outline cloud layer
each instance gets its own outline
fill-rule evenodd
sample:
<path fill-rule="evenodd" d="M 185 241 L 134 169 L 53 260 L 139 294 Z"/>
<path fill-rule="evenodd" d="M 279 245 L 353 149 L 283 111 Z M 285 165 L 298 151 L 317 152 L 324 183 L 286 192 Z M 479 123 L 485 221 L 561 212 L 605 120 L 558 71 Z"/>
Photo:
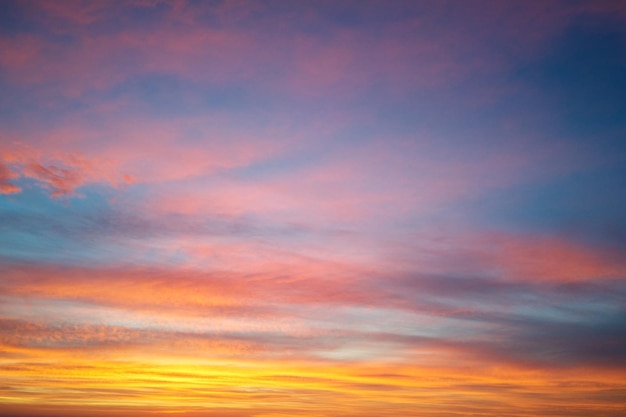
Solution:
<path fill-rule="evenodd" d="M 275 1 L 5 1 L 0 18 L 0 309 L 0 416 L 155 416 L 178 411 L 190 416 L 537 416 L 618 416 L 624 413 L 626 362 L 626 290 L 625 107 L 626 7 L 615 1 L 531 3 L 520 1 L 321 1 L 298 3 Z"/>

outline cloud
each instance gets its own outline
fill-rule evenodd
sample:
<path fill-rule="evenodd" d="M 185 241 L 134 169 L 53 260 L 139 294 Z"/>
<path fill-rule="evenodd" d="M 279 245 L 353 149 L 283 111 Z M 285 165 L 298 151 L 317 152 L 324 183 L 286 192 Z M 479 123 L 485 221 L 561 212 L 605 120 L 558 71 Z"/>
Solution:
<path fill-rule="evenodd" d="M 490 14 L 482 13 L 474 7 L 458 4 L 454 13 L 447 12 L 446 6 L 428 7 L 421 3 L 393 6 L 382 16 L 376 2 L 346 8 L 351 18 L 366 25 L 343 26 L 335 5 L 320 4 L 315 7 L 294 8 L 269 2 L 252 5 L 248 3 L 136 2 L 132 4 L 74 4 L 50 5 L 44 1 L 30 4 L 26 17 L 38 24 L 39 31 L 18 36 L 3 47 L 4 66 L 12 80 L 27 84 L 45 84 L 54 92 L 69 97 L 79 97 L 95 90 L 108 89 L 137 74 L 154 73 L 171 74 L 205 83 L 241 82 L 256 81 L 256 87 L 265 92 L 280 90 L 303 98 L 327 95 L 350 96 L 367 90 L 372 83 L 399 91 L 456 82 L 469 75 L 499 71 L 506 65 L 504 50 L 508 48 L 523 56 L 536 51 L 542 40 L 554 34 L 574 17 L 585 11 L 563 2 L 554 2 L 549 5 L 489 4 Z M 145 14 L 146 18 L 139 24 L 131 18 L 133 12 Z M 47 36 L 61 33 L 70 36 L 72 42 L 60 41 L 61 37 Z M 324 36 L 306 28 L 323 28 Z M 456 31 L 444 30 L 453 25 Z M 16 47 L 28 43 L 28 48 Z"/>
<path fill-rule="evenodd" d="M 80 170 L 60 168 L 56 166 L 52 165 L 45 167 L 40 164 L 32 163 L 25 167 L 24 172 L 24 176 L 35 179 L 44 185 L 44 187 L 49 189 L 52 197 L 58 197 L 66 195 L 72 195 L 75 189 L 84 182 L 84 178 Z"/>
<path fill-rule="evenodd" d="M 5 243 L 0 249 L 0 395 L 11 415 L 160 414 L 174 410 L 192 415 L 277 417 L 281 415 L 390 416 L 496 415 L 514 417 L 542 415 L 610 415 L 623 396 L 626 294 L 626 264 L 617 244 L 592 237 L 584 228 L 576 235 L 545 227 L 547 217 L 594 219 L 609 206 L 618 213 L 619 200 L 600 197 L 620 191 L 622 168 L 600 187 L 593 176 L 619 159 L 612 121 L 603 138 L 591 142 L 562 132 L 563 112 L 547 111 L 549 95 L 579 98 L 580 82 L 561 91 L 542 72 L 551 56 L 560 75 L 575 67 L 574 79 L 588 79 L 583 67 L 571 66 L 570 55 L 556 55 L 560 39 L 576 53 L 582 46 L 566 36 L 576 22 L 626 17 L 614 2 L 445 2 L 320 1 L 306 4 L 276 1 L 143 1 L 131 2 L 12 2 L 0 38 L 1 131 L 0 190 L 0 227 Z M 563 199 L 562 180 L 589 173 L 589 184 Z M 526 230 L 509 209 L 515 207 L 540 219 Z M 536 198 L 523 190 L 550 189 Z M 621 216 L 610 217 L 619 235 Z"/>
<path fill-rule="evenodd" d="M 22 142 L 15 142 L 12 146 L 5 150 L 1 156 L 3 160 L 0 166 L 0 179 L 5 189 L 13 193 L 19 193 L 24 188 L 9 184 L 8 179 L 19 181 L 22 177 L 34 180 L 37 185 L 49 191 L 50 196 L 54 198 L 66 196 L 77 196 L 77 189 L 86 184 L 98 182 L 104 182 L 116 187 L 133 180 L 127 175 L 119 175 L 110 171 L 110 166 L 104 161 L 100 159 L 90 159 L 77 152 L 59 152 L 47 153 L 37 150 Z"/>
<path fill-rule="evenodd" d="M 67 320 L 96 327 L 105 316 L 111 321 L 154 330 L 155 343 L 160 344 L 159 328 L 193 347 L 195 338 L 206 332 L 220 337 L 249 340 L 267 347 L 263 356 L 275 349 L 290 356 L 347 360 L 419 357 L 437 352 L 437 363 L 449 361 L 492 363 L 500 361 L 515 366 L 606 366 L 609 361 L 618 366 L 624 360 L 619 352 L 625 289 L 621 278 L 567 282 L 525 279 L 518 277 L 478 276 L 468 271 L 463 275 L 432 275 L 418 271 L 395 275 L 383 270 L 366 270 L 362 266 L 295 257 L 261 260 L 248 271 L 216 270 L 211 273 L 190 269 L 107 268 L 6 264 L 0 288 L 4 296 L 5 314 L 18 318 L 50 317 L 52 326 Z M 19 307 L 18 300 L 29 299 L 30 309 Z M 148 338 L 136 333 L 135 339 Z"/>
<path fill-rule="evenodd" d="M 624 310 L 612 312 L 587 312 L 586 318 L 583 313 L 577 318 L 562 319 L 546 317 L 536 318 L 527 315 L 505 314 L 495 314 L 490 317 L 484 316 L 480 320 L 493 323 L 481 334 L 430 340 L 432 348 L 448 360 L 452 357 L 460 363 L 506 364 L 510 366 L 537 369 L 564 369 L 597 368 L 626 369 L 626 357 L 620 348 L 623 344 Z M 415 350 L 416 358 L 421 354 L 418 346 Z"/>
<path fill-rule="evenodd" d="M 22 189 L 20 187 L 13 184 L 9 181 L 19 177 L 19 175 L 10 170 L 7 166 L 0 161 L 0 194 L 12 194 L 19 193 Z"/>
<path fill-rule="evenodd" d="M 415 240 L 411 243 L 402 243 L 406 246 L 391 245 L 388 249 L 390 260 L 396 263 L 401 271 L 417 270 L 427 274 L 478 277 L 482 277 L 495 280 L 494 285 L 498 282 L 524 284 L 542 284 L 579 283 L 608 280 L 622 280 L 626 275 L 626 266 L 619 250 L 593 243 L 572 239 L 566 236 L 531 233 L 491 232 L 468 232 L 460 235 L 432 236 L 430 240 Z"/>
<path fill-rule="evenodd" d="M 270 348 L 264 345 L 274 336 L 261 334 L 258 340 L 255 335 L 232 332 L 187 332 L 178 330 L 135 328 L 102 324 L 56 323 L 35 322 L 11 319 L 0 319 L 0 344 L 13 349 L 19 348 L 32 349 L 36 351 L 57 350 L 73 351 L 86 356 L 90 352 L 112 353 L 130 352 L 139 350 L 146 353 L 150 351 L 157 352 L 161 349 L 176 349 L 187 355 L 197 355 L 203 352 L 211 352 L 210 357 L 235 357 L 245 355 L 262 355 Z"/>

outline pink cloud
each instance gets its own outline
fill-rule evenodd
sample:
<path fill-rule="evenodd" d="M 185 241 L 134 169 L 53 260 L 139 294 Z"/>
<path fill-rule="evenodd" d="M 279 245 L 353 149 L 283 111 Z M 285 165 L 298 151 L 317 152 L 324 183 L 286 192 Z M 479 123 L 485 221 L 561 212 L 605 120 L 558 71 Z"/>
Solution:
<path fill-rule="evenodd" d="M 218 82 L 247 79 L 259 73 L 259 67 L 278 67 L 277 61 L 264 55 L 254 34 L 229 28 L 213 29 L 205 27 L 173 28 L 166 26 L 161 29 L 134 28 L 126 32 L 93 35 L 79 30 L 73 33 L 77 38 L 75 44 L 67 45 L 56 43 L 46 38 L 29 35 L 20 35 L 13 39 L 0 39 L 0 64 L 12 81 L 27 85 L 38 85 L 42 94 L 60 94 L 74 99 L 90 91 L 107 89 L 131 77 L 147 73 L 158 73 L 173 74 L 194 80 L 206 82 Z"/>
<path fill-rule="evenodd" d="M 19 36 L 12 38 L 0 38 L 0 66 L 12 74 L 16 75 L 21 71 L 31 68 L 39 58 L 44 45 L 42 40 L 34 35 L 28 36 Z"/>
<path fill-rule="evenodd" d="M 20 175 L 10 170 L 5 164 L 0 161 L 0 194 L 13 194 L 21 192 L 21 188 L 11 183 L 10 181 L 19 177 Z"/>
<path fill-rule="evenodd" d="M 500 235 L 485 239 L 483 243 L 476 245 L 482 247 L 481 254 L 493 267 L 514 279 L 526 281 L 544 281 L 567 282 L 585 281 L 601 279 L 621 279 L 626 277 L 626 263 L 616 254 L 607 249 L 599 248 L 555 237 L 545 237 L 533 236 L 522 238 L 512 236 Z"/>
<path fill-rule="evenodd" d="M 248 165 L 284 152 L 296 142 L 293 132 L 272 126 L 263 130 L 254 130 L 238 127 L 232 117 L 219 114 L 208 117 L 183 118 L 173 121 L 160 121 L 123 115 L 123 109 L 100 109 L 100 119 L 107 121 L 106 127 L 92 126 L 82 117 L 67 119 L 59 128 L 32 126 L 25 132 L 2 132 L 10 140 L 0 156 L 14 175 L 32 178 L 41 186 L 48 189 L 54 197 L 75 194 L 77 188 L 91 183 L 105 183 L 115 188 L 130 183 L 156 184 L 165 185 L 169 182 L 207 179 L 218 172 Z"/>
<path fill-rule="evenodd" d="M 90 159 L 79 153 L 67 153 L 56 151 L 52 153 L 45 153 L 18 142 L 3 152 L 0 156 L 4 164 L 0 174 L 4 174 L 2 178 L 6 189 L 11 190 L 16 193 L 22 188 L 7 183 L 9 179 L 17 180 L 21 177 L 33 179 L 43 188 L 47 189 L 52 197 L 70 196 L 75 195 L 78 188 L 88 183 L 104 182 L 116 187 L 128 182 L 132 179 L 126 175 L 119 175 L 112 171 L 105 161 L 98 159 Z M 10 166 L 11 170 L 5 166 Z"/>
<path fill-rule="evenodd" d="M 413 6 L 423 17 L 390 24 L 376 31 L 352 30 L 336 27 L 322 11 L 304 7 L 298 12 L 269 13 L 271 5 L 242 2 L 228 2 L 222 5 L 171 3 L 158 28 L 133 26 L 108 33 L 90 31 L 90 23 L 125 13 L 119 3 L 53 3 L 34 3 L 48 19 L 44 19 L 49 30 L 67 31 L 76 36 L 73 45 L 65 45 L 32 35 L 21 35 L 14 39 L 0 39 L 0 64 L 15 82 L 48 85 L 43 89 L 71 97 L 78 97 L 89 91 L 109 88 L 131 77 L 147 73 L 171 74 L 203 83 L 221 83 L 229 81 L 255 81 L 255 88 L 265 92 L 278 90 L 305 97 L 329 93 L 350 96 L 374 84 L 392 87 L 397 93 L 403 90 L 448 83 L 478 72 L 498 71 L 506 64 L 501 49 L 490 47 L 496 35 L 502 39 L 502 47 L 521 55 L 535 53 L 544 39 L 554 34 L 577 14 L 586 11 L 560 2 L 519 6 L 489 2 L 489 13 L 478 12 L 473 5 L 458 4 L 452 17 L 445 6 Z M 328 38 L 306 34 L 299 25 L 303 23 L 327 26 Z M 217 27 L 207 26 L 202 20 L 209 15 L 223 23 Z M 135 3 L 134 7 L 150 7 L 158 3 Z M 371 13 L 376 13 L 376 7 L 363 7 Z M 445 30 L 452 23 L 456 31 Z"/>
<path fill-rule="evenodd" d="M 26 166 L 23 172 L 24 176 L 35 179 L 41 183 L 51 191 L 51 197 L 58 197 L 73 194 L 75 189 L 84 182 L 84 177 L 81 171 L 73 169 L 60 168 L 54 165 L 46 167 L 36 163 L 31 163 Z"/>
<path fill-rule="evenodd" d="M 537 284 L 555 284 L 579 282 L 592 282 L 598 280 L 617 280 L 626 278 L 626 264 L 619 254 L 610 249 L 571 240 L 558 236 L 526 234 L 522 235 L 501 232 L 481 233 L 466 231 L 455 236 L 451 235 L 437 237 L 433 235 L 423 242 L 423 247 L 419 247 L 419 242 L 404 242 L 408 247 L 392 246 L 387 249 L 391 266 L 395 263 L 400 270 L 407 271 L 416 270 L 426 274 L 461 276 L 482 276 L 499 282 Z M 422 256 L 414 256 L 417 251 Z"/>
<path fill-rule="evenodd" d="M 56 269 L 32 268 L 25 277 L 24 270 L 17 269 L 9 272 L 4 283 L 5 294 L 24 295 L 48 298 L 80 300 L 133 309 L 155 309 L 184 311 L 188 313 L 205 311 L 242 312 L 249 311 L 261 314 L 264 308 L 255 309 L 255 305 L 262 306 L 267 303 L 302 302 L 306 303 L 365 302 L 373 298 L 366 287 L 359 288 L 354 282 L 365 280 L 356 276 L 355 271 L 348 265 L 320 259 L 309 259 L 292 256 L 282 259 L 265 259 L 257 264 L 254 273 L 251 269 L 230 270 L 226 269 L 209 272 L 190 268 L 181 270 L 167 269 L 156 270 L 144 269 L 102 269 L 60 268 Z M 19 275 L 23 277 L 21 281 L 15 281 Z"/>
<path fill-rule="evenodd" d="M 310 126 L 305 124 L 297 129 L 284 131 L 279 134 L 287 139 L 272 138 L 273 130 L 250 132 L 242 131 L 220 139 L 219 129 L 227 130 L 230 122 L 226 121 L 216 128 L 212 146 L 202 149 L 192 146 L 180 149 L 167 138 L 180 136 L 177 124 L 144 127 L 139 123 L 122 136 L 129 141 L 110 144 L 104 151 L 138 181 L 153 184 L 152 193 L 139 203 L 138 209 L 157 214 L 174 213 L 193 216 L 252 216 L 267 224 L 283 224 L 288 223 L 348 228 L 378 224 L 382 229 L 388 219 L 411 219 L 435 213 L 446 206 L 465 199 L 476 199 L 495 190 L 574 172 L 590 163 L 580 152 L 559 147 L 540 146 L 541 140 L 523 139 L 475 149 L 443 143 L 437 139 L 418 133 L 415 138 L 380 138 L 352 147 L 338 147 L 298 166 L 280 167 L 283 161 L 330 145 L 325 137 L 332 137 L 342 126 L 341 122 L 332 122 L 325 126 Z M 254 170 L 256 165 L 270 174 L 239 176 L 237 170 Z M 320 138 L 309 133 L 324 131 Z M 213 127 L 207 126 L 207 135 L 211 136 Z M 187 126 L 194 121 L 184 121 Z"/>

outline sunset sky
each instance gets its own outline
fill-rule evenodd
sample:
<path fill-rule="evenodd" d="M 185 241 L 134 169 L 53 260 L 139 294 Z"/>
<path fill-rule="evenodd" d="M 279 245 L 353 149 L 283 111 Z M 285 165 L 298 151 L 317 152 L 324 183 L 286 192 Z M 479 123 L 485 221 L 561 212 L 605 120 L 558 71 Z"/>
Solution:
<path fill-rule="evenodd" d="M 0 0 L 0 417 L 90 417 L 183 415 L 189 417 L 616 417 L 626 415 L 626 1 L 413 0 L 18 1 Z"/>

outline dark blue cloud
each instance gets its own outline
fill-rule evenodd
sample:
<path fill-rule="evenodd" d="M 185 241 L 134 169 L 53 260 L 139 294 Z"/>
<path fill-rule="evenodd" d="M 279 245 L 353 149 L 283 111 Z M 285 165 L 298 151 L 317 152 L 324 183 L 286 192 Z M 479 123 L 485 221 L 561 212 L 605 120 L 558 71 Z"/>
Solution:
<path fill-rule="evenodd" d="M 0 3 L 0 36 L 11 36 L 23 32 L 33 30 L 35 29 L 35 25 L 26 24 L 27 10 L 25 6 L 25 2 L 10 0 L 6 0 L 1 2 Z"/>
<path fill-rule="evenodd" d="M 503 320 L 505 327 L 502 334 L 494 338 L 494 343 L 486 349 L 491 350 L 498 356 L 545 366 L 603 366 L 622 369 L 626 367 L 626 352 L 623 348 L 626 344 L 626 310 L 601 313 L 590 313 L 586 319 L 577 321 L 543 319 L 539 320 L 525 319 Z"/>

